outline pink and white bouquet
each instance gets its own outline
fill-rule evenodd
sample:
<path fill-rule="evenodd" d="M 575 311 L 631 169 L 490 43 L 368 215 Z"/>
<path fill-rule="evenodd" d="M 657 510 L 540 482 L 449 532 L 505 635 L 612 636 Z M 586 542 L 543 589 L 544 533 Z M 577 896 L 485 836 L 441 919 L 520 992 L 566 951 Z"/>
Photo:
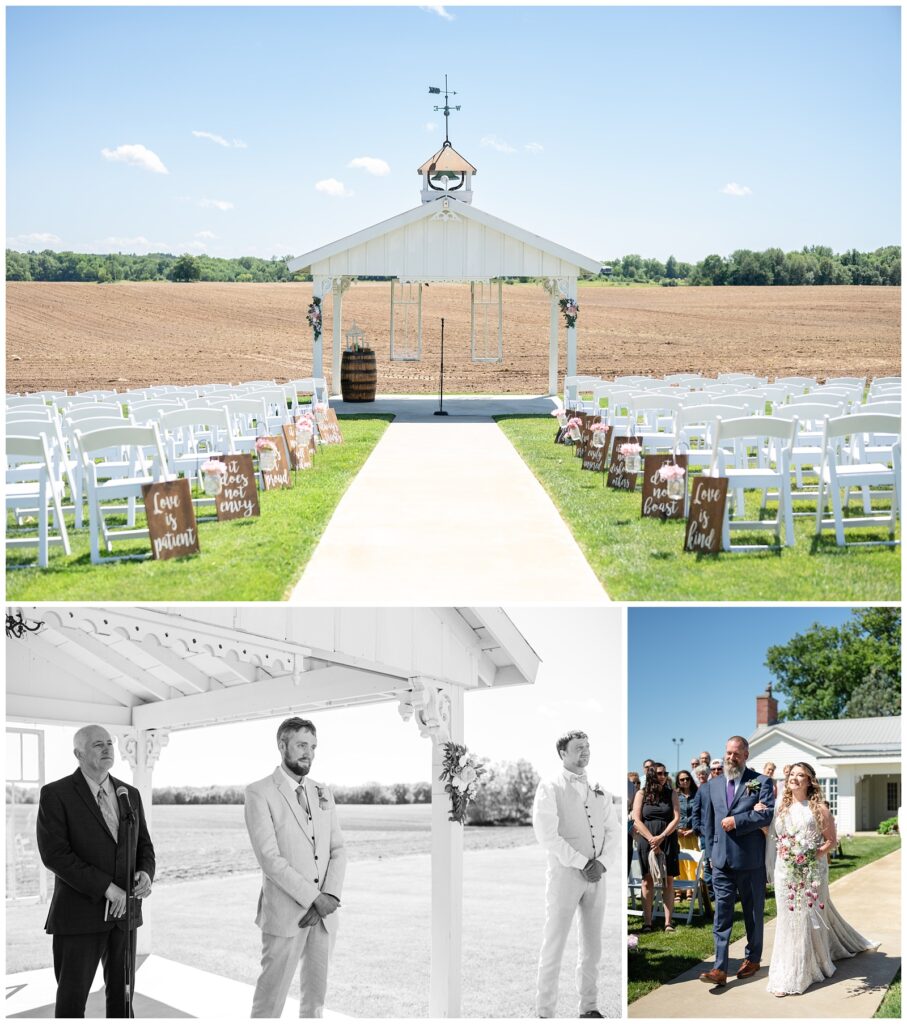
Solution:
<path fill-rule="evenodd" d="M 574 299 L 563 298 L 558 302 L 568 328 L 573 328 L 578 317 L 579 307 Z"/>
<path fill-rule="evenodd" d="M 322 322 L 321 299 L 316 296 L 313 299 L 311 304 L 307 307 L 306 317 L 316 339 L 322 334 Z"/>
<path fill-rule="evenodd" d="M 674 480 L 683 480 L 686 472 L 684 468 L 674 463 L 664 463 L 657 471 L 660 479 L 664 482 L 668 482 Z"/>
<path fill-rule="evenodd" d="M 641 451 L 641 445 L 634 442 L 629 442 L 621 445 L 619 449 L 620 454 L 626 457 L 639 455 Z"/>
<path fill-rule="evenodd" d="M 445 790 L 451 797 L 451 811 L 448 820 L 464 824 L 468 802 L 474 798 L 480 777 L 486 772 L 485 766 L 469 752 L 466 746 L 449 741 L 444 746 L 444 756 L 439 781 L 446 782 Z"/>
<path fill-rule="evenodd" d="M 805 908 L 811 912 L 816 905 L 820 910 L 824 909 L 824 903 L 820 901 L 820 880 L 816 838 L 800 828 L 778 834 L 776 841 L 778 859 L 783 863 L 787 880 L 787 892 L 786 901 L 789 912 L 801 911 Z M 785 898 L 779 894 L 779 902 Z"/>

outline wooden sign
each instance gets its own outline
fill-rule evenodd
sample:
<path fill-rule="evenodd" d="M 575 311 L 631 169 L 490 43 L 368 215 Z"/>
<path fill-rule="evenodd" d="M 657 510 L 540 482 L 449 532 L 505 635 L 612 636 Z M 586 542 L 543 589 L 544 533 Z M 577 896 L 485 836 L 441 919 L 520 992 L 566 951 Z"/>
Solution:
<path fill-rule="evenodd" d="M 316 408 L 315 413 L 316 426 L 322 443 L 327 444 L 340 444 L 343 440 L 335 410 L 328 408 Z"/>
<path fill-rule="evenodd" d="M 218 521 L 258 517 L 260 513 L 256 476 L 251 453 L 223 455 L 217 459 L 227 466 L 227 474 L 221 492 L 215 496 L 215 505 Z"/>
<path fill-rule="evenodd" d="M 584 446 L 582 469 L 598 472 L 603 472 L 606 467 L 608 449 L 613 428 L 609 425 L 604 432 L 604 442 L 601 447 L 597 447 L 593 444 L 591 435 L 588 444 Z"/>
<path fill-rule="evenodd" d="M 315 446 L 314 433 L 309 432 L 309 443 L 303 447 L 298 444 L 297 429 L 295 423 L 283 425 L 282 429 L 290 457 L 290 466 L 294 469 L 310 469 L 313 465 Z"/>
<path fill-rule="evenodd" d="M 718 553 L 721 549 L 723 523 L 727 498 L 728 479 L 700 476 L 693 478 L 684 544 L 684 550 L 699 553 Z"/>
<path fill-rule="evenodd" d="M 292 481 L 287 447 L 284 442 L 283 435 L 273 435 L 266 439 L 273 441 L 277 449 L 277 463 L 274 469 L 267 471 L 262 470 L 263 490 L 283 489 L 292 487 Z M 259 456 L 259 467 L 261 461 Z"/>
<path fill-rule="evenodd" d="M 587 446 L 591 443 L 591 425 L 593 418 L 590 414 L 580 411 L 574 414 L 581 422 L 581 437 L 579 441 L 574 442 L 574 457 L 583 458 Z"/>
<path fill-rule="evenodd" d="M 685 512 L 685 498 L 673 499 L 669 498 L 667 492 L 667 483 L 660 478 L 658 471 L 663 464 L 674 462 L 686 471 L 688 456 L 680 455 L 673 457 L 667 454 L 644 455 L 642 503 L 641 517 L 652 517 L 662 519 L 683 519 Z M 684 481 L 684 494 L 686 490 L 686 475 Z"/>
<path fill-rule="evenodd" d="M 638 474 L 627 472 L 625 465 L 625 460 L 619 449 L 624 444 L 631 443 L 642 444 L 642 439 L 637 436 L 614 436 L 612 444 L 611 462 L 608 471 L 607 484 L 609 488 L 631 492 L 636 489 Z"/>
<path fill-rule="evenodd" d="M 197 524 L 188 478 L 143 485 L 142 489 L 153 558 L 163 560 L 198 553 L 200 549 L 197 531 Z"/>
<path fill-rule="evenodd" d="M 559 428 L 558 433 L 555 439 L 555 443 L 565 444 L 563 445 L 573 446 L 574 442 L 570 439 L 567 427 Z M 573 409 L 565 409 L 564 411 L 568 420 L 575 417 L 582 417 L 581 412 Z"/>

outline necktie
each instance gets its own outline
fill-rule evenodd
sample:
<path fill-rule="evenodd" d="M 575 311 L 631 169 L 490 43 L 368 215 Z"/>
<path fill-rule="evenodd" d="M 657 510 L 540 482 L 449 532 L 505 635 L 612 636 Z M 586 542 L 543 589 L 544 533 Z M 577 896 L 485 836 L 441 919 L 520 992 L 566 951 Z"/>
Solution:
<path fill-rule="evenodd" d="M 116 815 L 107 798 L 103 787 L 98 789 L 98 805 L 106 824 L 114 839 L 116 840 L 118 835 L 118 821 Z"/>
<path fill-rule="evenodd" d="M 727 787 L 727 805 L 729 809 L 732 804 L 734 799 L 735 789 L 735 784 L 733 780 L 728 780 Z"/>
<path fill-rule="evenodd" d="M 309 822 L 312 821 L 311 811 L 304 785 L 300 784 L 296 789 L 297 800 L 300 806 L 306 814 Z"/>

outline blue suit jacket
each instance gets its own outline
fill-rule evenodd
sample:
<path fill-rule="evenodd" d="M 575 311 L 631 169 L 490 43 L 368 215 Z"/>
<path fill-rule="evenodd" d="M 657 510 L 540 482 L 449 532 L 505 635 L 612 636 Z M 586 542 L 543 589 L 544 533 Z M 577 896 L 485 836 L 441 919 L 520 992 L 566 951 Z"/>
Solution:
<path fill-rule="evenodd" d="M 765 836 L 760 829 L 770 825 L 773 816 L 774 800 L 773 784 L 769 778 L 746 767 L 736 787 L 734 801 L 729 809 L 727 802 L 727 779 L 723 775 L 708 782 L 700 803 L 701 819 L 707 850 L 713 866 L 720 869 L 743 870 L 765 869 Z M 721 821 L 729 815 L 735 818 L 735 828 L 727 833 L 721 826 Z M 758 789 L 751 792 L 745 787 L 753 780 L 758 780 Z M 765 811 L 754 811 L 754 806 L 760 801 L 769 808 Z"/>

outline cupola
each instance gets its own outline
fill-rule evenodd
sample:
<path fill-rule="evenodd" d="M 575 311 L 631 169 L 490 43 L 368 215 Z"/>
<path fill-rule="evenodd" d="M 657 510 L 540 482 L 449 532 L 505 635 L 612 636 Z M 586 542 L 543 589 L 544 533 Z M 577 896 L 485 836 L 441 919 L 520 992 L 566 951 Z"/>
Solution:
<path fill-rule="evenodd" d="M 472 176 L 477 173 L 476 168 L 457 152 L 449 141 L 445 141 L 441 149 L 422 164 L 418 170 L 423 180 L 421 197 L 424 204 L 444 197 L 455 198 L 467 204 L 472 203 Z"/>

